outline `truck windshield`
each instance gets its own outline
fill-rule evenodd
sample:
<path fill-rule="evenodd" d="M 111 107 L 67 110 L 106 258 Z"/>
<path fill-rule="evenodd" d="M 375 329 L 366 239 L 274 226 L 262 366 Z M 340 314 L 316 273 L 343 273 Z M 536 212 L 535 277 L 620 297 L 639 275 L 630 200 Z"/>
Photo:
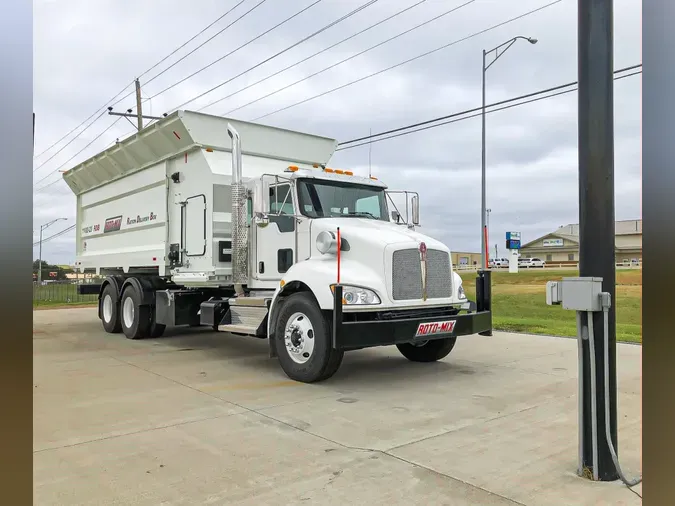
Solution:
<path fill-rule="evenodd" d="M 311 179 L 300 179 L 298 183 L 298 196 L 300 211 L 303 215 L 312 218 L 353 216 L 388 221 L 388 214 L 384 189 L 372 186 Z"/>

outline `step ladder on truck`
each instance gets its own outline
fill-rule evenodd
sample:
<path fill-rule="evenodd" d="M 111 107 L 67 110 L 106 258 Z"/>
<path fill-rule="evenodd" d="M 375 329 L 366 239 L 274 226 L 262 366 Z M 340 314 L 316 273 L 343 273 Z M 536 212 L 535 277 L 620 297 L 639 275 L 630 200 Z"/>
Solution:
<path fill-rule="evenodd" d="M 491 333 L 490 271 L 479 271 L 476 280 L 476 302 L 467 300 L 460 276 L 452 270 L 450 250 L 441 242 L 419 232 L 419 195 L 411 191 L 394 192 L 375 177 L 363 177 L 326 166 L 338 145 L 334 139 L 188 111 L 177 111 L 64 173 L 63 178 L 77 198 L 76 270 L 100 276 L 100 284 L 80 285 L 80 292 L 99 295 L 98 313 L 105 331 L 136 339 L 161 336 L 167 326 L 209 326 L 219 331 L 268 339 L 270 357 L 277 357 L 284 372 L 295 381 L 314 382 L 329 378 L 338 370 L 345 351 L 393 344 L 411 361 L 428 362 L 442 359 L 450 353 L 458 336 Z M 394 203 L 394 197 L 406 200 L 401 212 Z"/>

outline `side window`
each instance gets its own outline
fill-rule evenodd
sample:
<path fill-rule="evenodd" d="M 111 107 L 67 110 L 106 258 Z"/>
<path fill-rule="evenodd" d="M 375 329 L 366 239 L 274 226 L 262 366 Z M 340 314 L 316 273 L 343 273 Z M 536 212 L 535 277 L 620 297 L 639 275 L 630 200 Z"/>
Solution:
<path fill-rule="evenodd" d="M 380 201 L 378 195 L 374 195 L 356 200 L 355 205 L 355 211 L 358 213 L 364 212 L 372 215 L 375 217 L 380 218 Z"/>
<path fill-rule="evenodd" d="M 279 214 L 294 215 L 294 210 L 292 196 L 289 184 L 282 184 L 270 187 L 270 208 L 269 210 L 271 214 Z"/>
<path fill-rule="evenodd" d="M 248 197 L 247 202 L 247 225 L 251 225 L 253 213 L 253 208 L 252 199 Z"/>

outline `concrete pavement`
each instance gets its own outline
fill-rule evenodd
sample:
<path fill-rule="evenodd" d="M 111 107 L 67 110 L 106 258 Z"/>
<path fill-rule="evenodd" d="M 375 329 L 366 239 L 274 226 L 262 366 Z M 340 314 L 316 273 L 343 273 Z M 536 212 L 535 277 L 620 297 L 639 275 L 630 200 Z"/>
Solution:
<path fill-rule="evenodd" d="M 35 505 L 115 504 L 152 505 L 224 504 L 251 505 L 329 504 L 512 505 L 641 505 L 640 497 L 620 483 L 591 483 L 577 477 L 576 342 L 570 339 L 530 336 L 496 332 L 494 337 L 462 337 L 449 357 L 435 364 L 410 364 L 393 347 L 349 352 L 336 376 L 322 384 L 306 385 L 288 380 L 275 360 L 267 358 L 267 342 L 199 329 L 171 329 L 163 338 L 134 341 L 104 333 L 93 308 L 34 311 L 34 469 Z M 619 455 L 626 473 L 640 474 L 641 438 L 641 347 L 620 344 L 617 353 L 619 377 Z"/>

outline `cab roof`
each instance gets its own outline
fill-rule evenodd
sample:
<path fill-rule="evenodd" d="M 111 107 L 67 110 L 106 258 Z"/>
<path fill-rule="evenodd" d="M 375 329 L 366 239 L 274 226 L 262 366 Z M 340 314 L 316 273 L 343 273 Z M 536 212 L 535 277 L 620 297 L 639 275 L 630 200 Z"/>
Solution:
<path fill-rule="evenodd" d="M 387 189 L 387 185 L 375 178 L 356 175 L 349 171 L 345 171 L 327 168 L 315 168 L 311 169 L 294 167 L 285 173 L 290 173 L 290 179 L 307 179 L 307 178 L 346 183 L 357 184 Z"/>

